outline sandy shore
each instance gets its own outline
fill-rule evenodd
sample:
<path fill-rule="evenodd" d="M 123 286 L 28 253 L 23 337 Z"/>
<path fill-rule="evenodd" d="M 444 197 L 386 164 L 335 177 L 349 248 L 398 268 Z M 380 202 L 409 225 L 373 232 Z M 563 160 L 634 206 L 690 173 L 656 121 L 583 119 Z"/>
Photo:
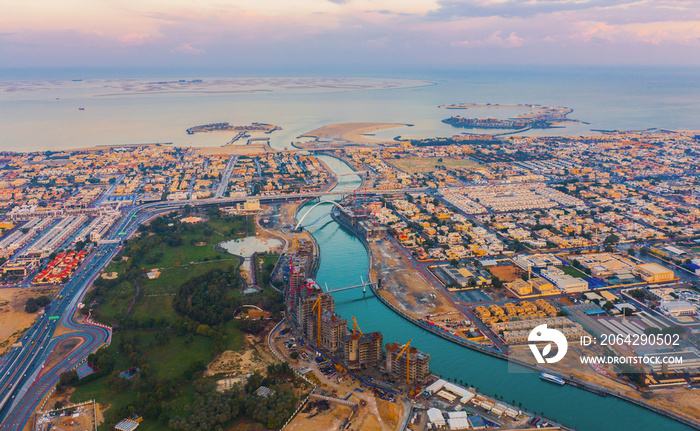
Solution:
<path fill-rule="evenodd" d="M 319 140 L 328 140 L 335 139 L 358 143 L 374 144 L 379 143 L 390 142 L 390 140 L 383 139 L 378 139 L 374 137 L 365 135 L 382 130 L 407 126 L 407 124 L 397 123 L 338 123 L 334 124 L 330 124 L 306 133 L 299 137 L 313 137 Z"/>

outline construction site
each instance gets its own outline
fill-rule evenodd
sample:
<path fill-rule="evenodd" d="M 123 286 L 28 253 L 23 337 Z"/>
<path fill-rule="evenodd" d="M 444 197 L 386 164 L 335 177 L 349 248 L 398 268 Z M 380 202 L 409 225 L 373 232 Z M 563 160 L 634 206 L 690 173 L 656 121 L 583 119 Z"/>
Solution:
<path fill-rule="evenodd" d="M 382 370 L 388 378 L 398 384 L 408 386 L 420 383 L 429 373 L 429 360 L 430 356 L 410 346 L 411 339 L 404 345 L 394 343 L 386 345 L 386 356 L 383 350 L 383 335 L 379 332 L 363 333 L 354 317 L 352 319 L 352 331 L 348 329 L 348 320 L 335 313 L 335 302 L 330 293 L 326 291 L 313 279 L 303 277 L 301 265 L 295 265 L 295 260 L 293 256 L 290 260 L 289 275 L 289 285 L 285 297 L 287 305 L 288 321 L 298 334 L 319 352 L 351 372 L 367 372 L 379 376 Z M 346 287 L 335 291 L 362 287 L 363 289 L 378 282 Z M 393 387 L 390 383 L 387 388 Z"/>
<path fill-rule="evenodd" d="M 98 412 L 97 404 L 92 400 L 87 402 L 55 409 L 43 412 L 36 412 L 34 419 L 34 425 L 32 429 L 39 431 L 49 431 L 53 430 L 70 431 L 80 431 L 96 429 L 101 415 Z"/>

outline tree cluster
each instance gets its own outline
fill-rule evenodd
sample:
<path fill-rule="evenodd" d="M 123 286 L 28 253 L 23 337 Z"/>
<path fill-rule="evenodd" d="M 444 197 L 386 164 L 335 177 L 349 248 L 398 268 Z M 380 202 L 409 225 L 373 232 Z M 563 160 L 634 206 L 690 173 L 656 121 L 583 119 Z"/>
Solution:
<path fill-rule="evenodd" d="M 216 325 L 227 322 L 232 316 L 233 310 L 240 306 L 240 301 L 229 294 L 232 287 L 236 286 L 237 280 L 232 270 L 225 272 L 220 269 L 215 269 L 200 276 L 191 279 L 182 284 L 178 289 L 173 304 L 177 313 L 207 325 Z"/>
<path fill-rule="evenodd" d="M 36 298 L 28 298 L 25 304 L 25 311 L 28 313 L 35 313 L 40 308 L 46 307 L 51 301 L 50 297 L 46 295 L 42 295 Z"/>

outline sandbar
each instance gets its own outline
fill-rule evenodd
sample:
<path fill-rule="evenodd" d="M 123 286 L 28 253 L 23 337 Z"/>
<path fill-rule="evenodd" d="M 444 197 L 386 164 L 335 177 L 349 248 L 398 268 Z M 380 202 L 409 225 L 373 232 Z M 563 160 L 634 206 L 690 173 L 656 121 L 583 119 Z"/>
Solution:
<path fill-rule="evenodd" d="M 325 141 L 338 140 L 366 144 L 376 144 L 390 142 L 392 140 L 384 139 L 379 139 L 366 135 L 378 131 L 388 129 L 408 126 L 407 124 L 399 123 L 368 123 L 338 123 L 327 125 L 301 135 L 300 137 L 311 137 L 315 138 L 319 141 Z M 300 147 L 304 147 L 303 143 Z"/>

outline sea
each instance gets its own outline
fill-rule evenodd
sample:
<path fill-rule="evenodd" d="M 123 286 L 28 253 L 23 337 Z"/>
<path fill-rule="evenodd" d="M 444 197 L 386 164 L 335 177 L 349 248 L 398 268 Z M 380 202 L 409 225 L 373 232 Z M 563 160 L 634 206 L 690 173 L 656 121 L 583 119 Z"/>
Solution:
<path fill-rule="evenodd" d="M 412 125 L 376 132 L 376 138 L 425 138 L 479 132 L 474 130 L 457 129 L 440 121 L 450 116 L 509 118 L 527 112 L 527 108 L 480 108 L 455 111 L 437 107 L 448 104 L 468 103 L 509 105 L 530 104 L 567 107 L 574 110 L 568 117 L 581 122 L 569 123 L 560 128 L 529 130 L 526 135 L 578 135 L 593 134 L 600 130 L 641 130 L 655 128 L 681 130 L 700 130 L 700 68 L 630 67 L 475 66 L 458 69 L 406 71 L 397 70 L 374 73 L 359 70 L 351 74 L 337 72 L 320 75 L 312 70 L 304 75 L 286 75 L 280 70 L 277 75 L 228 75 L 223 71 L 184 73 L 169 71 L 90 69 L 0 69 L 0 151 L 54 151 L 95 146 L 152 143 L 169 143 L 183 147 L 222 146 L 232 139 L 233 132 L 185 133 L 189 127 L 218 122 L 241 125 L 257 122 L 279 125 L 283 130 L 255 137 L 269 137 L 271 146 L 278 149 L 290 148 L 293 142 L 304 141 L 299 136 L 327 124 L 347 122 L 403 123 Z M 201 80 L 203 84 L 183 90 L 176 84 L 180 81 Z"/>

